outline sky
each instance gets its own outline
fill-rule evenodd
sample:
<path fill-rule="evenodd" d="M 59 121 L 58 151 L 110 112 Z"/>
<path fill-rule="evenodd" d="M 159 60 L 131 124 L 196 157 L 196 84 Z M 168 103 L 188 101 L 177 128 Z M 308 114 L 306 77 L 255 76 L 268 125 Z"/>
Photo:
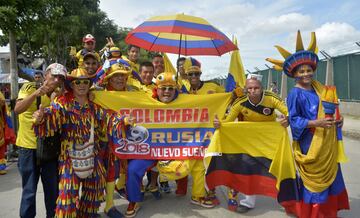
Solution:
<path fill-rule="evenodd" d="M 283 0 L 272 1 L 266 0 L 254 0 L 250 1 L 234 0 L 193 0 L 189 1 L 159 0 L 146 1 L 142 0 L 133 1 L 119 0 L 100 0 L 100 7 L 118 26 L 134 28 L 152 16 L 181 13 L 201 17 L 205 19 L 226 34 L 230 39 L 235 35 L 238 40 L 238 46 L 245 69 L 253 72 L 255 67 L 266 70 L 266 63 L 265 58 L 269 57 L 281 59 L 274 45 L 280 45 L 291 52 L 295 50 L 296 30 L 301 30 L 304 46 L 307 47 L 310 39 L 310 32 L 316 32 L 319 50 L 323 50 L 333 56 L 355 51 L 360 51 L 360 47 L 354 43 L 360 41 L 360 4 L 359 0 L 347 1 L 312 1 L 305 0 L 301 1 Z M 223 75 L 227 75 L 230 61 L 230 54 L 225 54 L 221 57 L 195 56 L 202 64 L 203 78 L 211 78 Z M 176 55 L 169 55 L 174 64 L 177 57 Z"/>
<path fill-rule="evenodd" d="M 238 40 L 238 45 L 243 64 L 246 70 L 255 71 L 255 67 L 259 69 L 266 69 L 265 64 L 271 65 L 264 60 L 268 57 L 282 59 L 274 45 L 280 45 L 291 52 L 295 50 L 296 30 L 301 30 L 304 46 L 307 47 L 310 37 L 310 32 L 316 32 L 319 50 L 323 50 L 333 56 L 356 51 L 360 51 L 360 47 L 354 43 L 360 41 L 360 2 L 356 0 L 335 0 L 331 1 L 319 0 L 305 0 L 301 1 L 287 0 L 254 0 L 250 1 L 240 0 L 193 0 L 189 1 L 161 0 L 153 0 L 149 1 L 143 0 L 100 0 L 100 7 L 119 27 L 136 27 L 152 16 L 181 13 L 201 17 L 226 34 L 230 39 L 235 35 Z M 203 79 L 213 78 L 223 75 L 227 75 L 230 61 L 230 54 L 225 54 L 221 57 L 195 56 L 202 63 Z M 174 64 L 178 55 L 169 55 Z M 2 47 L 0 52 L 9 49 Z"/>

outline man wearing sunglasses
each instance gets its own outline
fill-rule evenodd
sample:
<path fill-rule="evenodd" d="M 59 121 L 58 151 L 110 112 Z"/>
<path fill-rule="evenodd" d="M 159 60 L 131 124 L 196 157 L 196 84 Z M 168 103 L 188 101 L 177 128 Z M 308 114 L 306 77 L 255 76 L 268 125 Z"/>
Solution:
<path fill-rule="evenodd" d="M 185 60 L 183 65 L 184 71 L 190 84 L 190 87 L 188 91 L 189 94 L 193 94 L 200 95 L 218 93 L 224 93 L 224 88 L 212 82 L 204 82 L 200 80 L 201 73 L 201 65 L 199 61 L 194 58 L 190 57 Z M 180 196 L 186 195 L 188 182 L 187 177 L 183 178 L 184 179 L 177 180 L 177 187 L 176 194 Z M 195 170 L 200 172 L 201 170 L 205 171 L 205 168 L 203 164 L 203 160 L 191 160 Z M 210 200 L 215 204 L 219 203 L 214 190 L 210 190 L 208 193 L 208 200 Z M 199 179 L 203 180 L 203 175 L 201 179 L 199 176 Z M 205 184 L 205 181 L 202 182 Z"/>
<path fill-rule="evenodd" d="M 126 167 L 122 167 L 128 162 L 125 160 L 120 160 L 115 157 L 113 153 L 109 150 L 109 146 L 107 146 L 104 152 L 104 161 L 107 172 L 106 197 L 106 201 L 104 210 L 105 214 L 109 217 L 121 217 L 122 215 L 116 208 L 114 204 L 113 196 L 115 189 L 123 199 L 126 197 L 125 184 L 125 173 Z M 104 86 L 106 91 L 119 91 L 123 92 L 130 91 L 138 91 L 138 88 L 127 84 L 128 78 L 132 71 L 132 69 L 128 63 L 124 60 L 119 59 L 114 62 L 112 62 L 110 68 L 105 72 L 104 77 L 100 85 Z M 118 179 L 117 183 L 114 182 Z"/>
<path fill-rule="evenodd" d="M 19 127 L 16 144 L 19 148 L 18 166 L 22 181 L 22 192 L 20 210 L 20 217 L 36 217 L 36 200 L 37 186 L 40 176 L 43 186 L 45 199 L 46 213 L 46 217 L 54 217 L 55 213 L 56 200 L 58 195 L 58 179 L 57 160 L 53 160 L 45 162 L 39 162 L 37 159 L 37 139 L 32 128 L 33 122 L 32 114 L 37 110 L 37 103 L 39 99 L 41 101 L 41 105 L 45 107 L 50 105 L 51 100 L 51 96 L 56 88 L 62 86 L 67 73 L 66 68 L 62 65 L 57 63 L 53 63 L 46 68 L 44 77 L 44 81 L 41 85 L 34 82 L 26 83 L 23 85 L 19 92 L 17 101 L 14 110 L 15 113 L 19 115 Z"/>
<path fill-rule="evenodd" d="M 186 74 L 190 84 L 190 89 L 188 90 L 190 94 L 207 94 L 218 93 L 222 93 L 225 91 L 224 88 L 218 85 L 213 82 L 205 82 L 200 80 L 201 74 L 202 74 L 200 61 L 198 61 L 194 58 L 191 57 L 186 59 L 184 63 L 185 73 Z"/>
<path fill-rule="evenodd" d="M 129 203 L 127 210 L 125 214 L 126 217 L 135 217 L 137 212 L 140 208 L 139 203 L 143 201 L 143 195 L 141 192 L 141 188 L 143 177 L 147 170 L 155 166 L 157 160 L 144 160 L 137 159 L 133 160 L 130 160 L 128 164 L 128 175 L 126 184 Z M 176 82 L 175 75 L 171 73 L 162 73 L 156 77 L 156 86 L 153 93 L 153 97 L 159 101 L 165 103 L 169 103 L 177 98 L 178 92 Z M 149 185 L 149 189 L 156 199 L 160 199 L 160 194 L 156 183 L 158 174 L 158 172 L 152 171 L 151 180 Z"/>
<path fill-rule="evenodd" d="M 106 144 L 103 137 L 109 132 L 107 128 L 109 124 L 116 129 L 119 128 L 125 131 L 125 123 L 130 124 L 131 121 L 115 112 L 106 110 L 91 101 L 88 96 L 91 85 L 91 79 L 95 76 L 91 76 L 82 68 L 77 68 L 67 75 L 66 87 L 69 91 L 55 101 L 47 108 L 41 108 L 33 114 L 35 121 L 34 130 L 36 134 L 43 137 L 49 135 L 55 131 L 61 131 L 61 153 L 59 157 L 59 170 L 60 172 L 59 193 L 56 210 L 56 217 L 98 217 L 97 213 L 104 196 L 104 191 L 106 184 L 106 175 L 104 169 L 102 150 L 102 145 Z M 123 217 L 120 212 L 117 217 Z"/>

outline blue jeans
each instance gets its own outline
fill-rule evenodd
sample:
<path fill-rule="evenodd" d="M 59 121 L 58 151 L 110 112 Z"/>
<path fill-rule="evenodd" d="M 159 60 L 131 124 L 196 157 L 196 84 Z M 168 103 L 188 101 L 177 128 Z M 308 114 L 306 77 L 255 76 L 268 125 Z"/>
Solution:
<path fill-rule="evenodd" d="M 145 174 L 147 169 L 153 166 L 156 162 L 156 160 L 144 160 L 136 159 L 134 160 L 129 160 L 128 164 L 128 168 L 126 185 L 126 189 L 128 197 L 128 201 L 131 202 L 139 202 L 143 201 L 143 195 L 141 192 L 141 188 L 142 180 Z"/>
<path fill-rule="evenodd" d="M 51 161 L 37 165 L 36 156 L 36 150 L 19 147 L 18 154 L 19 152 L 18 161 L 18 167 L 22 180 L 22 193 L 20 209 L 20 217 L 25 218 L 31 218 L 35 217 L 36 213 L 36 198 L 37 186 L 40 175 L 43 186 L 44 196 L 46 210 L 46 217 L 54 217 L 55 215 L 56 202 L 58 194 L 58 160 Z"/>

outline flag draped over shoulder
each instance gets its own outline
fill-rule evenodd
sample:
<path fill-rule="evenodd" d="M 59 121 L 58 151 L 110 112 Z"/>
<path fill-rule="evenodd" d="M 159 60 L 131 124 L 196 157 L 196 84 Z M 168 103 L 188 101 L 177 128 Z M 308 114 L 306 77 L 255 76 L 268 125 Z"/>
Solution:
<path fill-rule="evenodd" d="M 222 124 L 219 130 L 215 132 L 211 142 L 205 154 L 205 160 L 207 167 L 206 180 L 208 188 L 212 189 L 217 186 L 224 185 L 248 195 L 263 195 L 278 198 L 279 203 L 286 207 L 290 205 L 294 205 L 299 200 L 299 196 L 297 192 L 295 164 L 287 130 L 276 122 L 232 122 Z"/>
<path fill-rule="evenodd" d="M 95 91 L 95 102 L 103 107 L 119 112 L 124 115 L 132 115 L 136 121 L 136 126 L 130 129 L 124 134 L 116 134 L 116 129 L 109 137 L 115 141 L 114 153 L 120 158 L 137 159 L 196 159 L 203 158 L 205 153 L 205 149 L 209 144 L 214 131 L 213 124 L 213 119 L 215 114 L 224 114 L 231 97 L 231 93 L 224 93 L 208 95 L 186 95 L 179 94 L 177 98 L 170 103 L 165 104 L 141 92 Z M 126 134 L 126 138 L 119 137 Z"/>
<path fill-rule="evenodd" d="M 237 87 L 244 88 L 245 84 L 245 73 L 240 54 L 239 50 L 236 50 L 232 52 L 231 57 L 229 69 L 229 73 L 226 81 L 226 85 L 225 88 L 226 92 L 230 92 L 234 90 Z M 233 42 L 236 46 L 237 45 L 237 41 L 236 37 L 234 37 Z"/>

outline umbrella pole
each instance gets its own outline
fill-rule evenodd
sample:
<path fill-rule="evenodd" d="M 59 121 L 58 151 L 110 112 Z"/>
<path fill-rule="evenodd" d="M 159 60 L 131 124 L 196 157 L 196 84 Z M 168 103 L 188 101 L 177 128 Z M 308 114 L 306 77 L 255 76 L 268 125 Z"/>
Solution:
<path fill-rule="evenodd" d="M 176 61 L 177 74 L 176 78 L 178 81 L 179 73 L 178 67 L 177 64 L 178 59 L 179 60 L 181 51 L 181 44 L 182 38 L 182 34 L 180 34 L 179 50 L 178 54 L 178 58 Z"/>

